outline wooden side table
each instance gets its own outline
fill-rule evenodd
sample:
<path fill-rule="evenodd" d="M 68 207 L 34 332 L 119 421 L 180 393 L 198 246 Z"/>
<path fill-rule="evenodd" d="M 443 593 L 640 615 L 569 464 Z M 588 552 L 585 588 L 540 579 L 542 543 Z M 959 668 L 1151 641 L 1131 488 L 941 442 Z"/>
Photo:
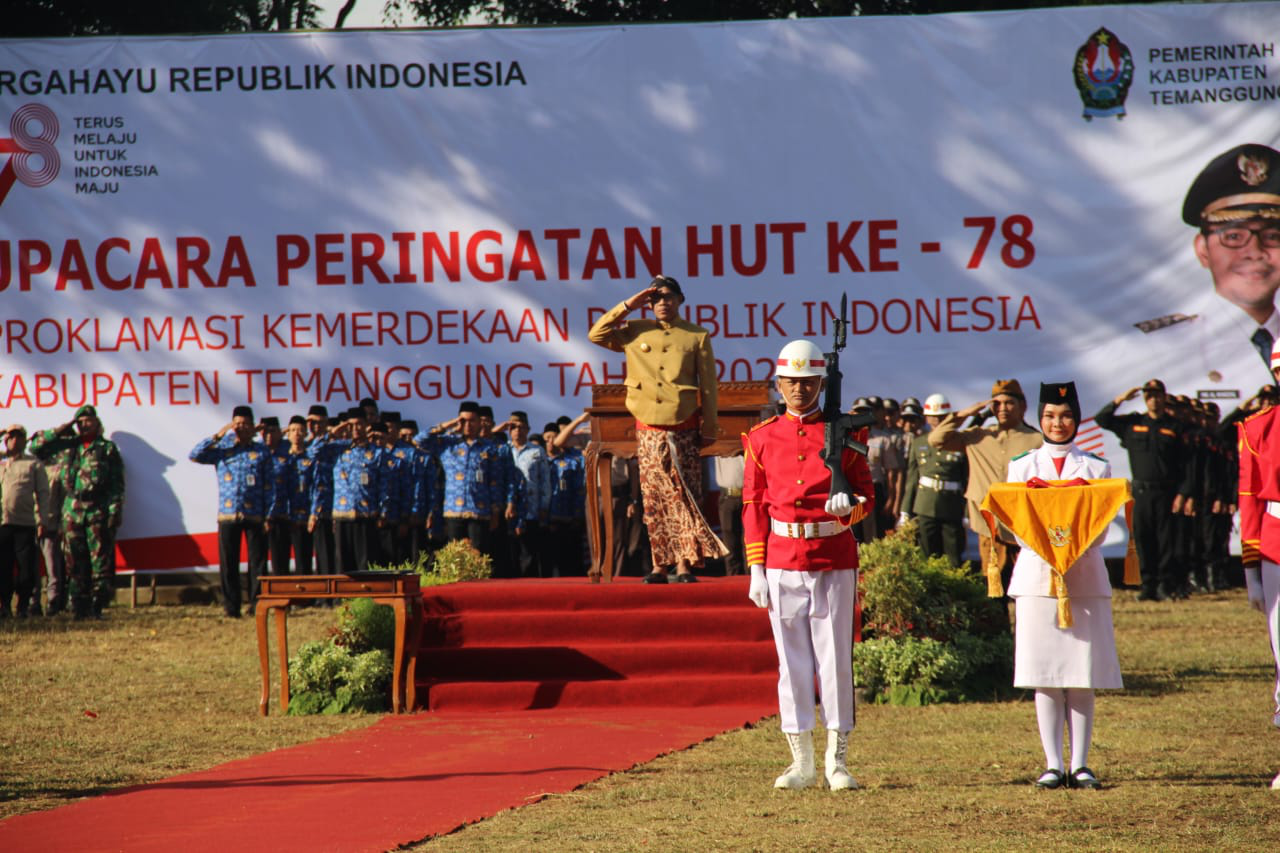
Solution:
<path fill-rule="evenodd" d="M 259 577 L 260 591 L 256 601 L 256 623 L 262 682 L 259 710 L 264 717 L 269 711 L 269 647 L 267 625 L 267 612 L 274 609 L 280 670 L 280 699 L 282 711 L 287 712 L 289 697 L 287 614 L 289 605 L 295 602 L 323 599 L 369 598 L 392 607 L 395 614 L 395 637 L 392 696 L 393 713 L 412 711 L 416 703 L 415 669 L 424 613 L 418 576 L 414 573 L 364 572 L 345 575 L 263 575 Z"/>

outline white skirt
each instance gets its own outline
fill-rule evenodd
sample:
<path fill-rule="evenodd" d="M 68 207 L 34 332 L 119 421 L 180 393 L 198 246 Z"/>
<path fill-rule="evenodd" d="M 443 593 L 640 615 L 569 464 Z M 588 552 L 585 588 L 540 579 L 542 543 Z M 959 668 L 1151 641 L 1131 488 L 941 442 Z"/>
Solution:
<path fill-rule="evenodd" d="M 1038 596 L 1020 596 L 1015 598 L 1015 651 L 1014 686 L 1020 688 L 1071 688 L 1122 689 L 1123 685 L 1115 643 L 1112 618 L 1111 599 L 1107 597 L 1071 598 L 1072 628 L 1057 628 L 1057 598 Z"/>

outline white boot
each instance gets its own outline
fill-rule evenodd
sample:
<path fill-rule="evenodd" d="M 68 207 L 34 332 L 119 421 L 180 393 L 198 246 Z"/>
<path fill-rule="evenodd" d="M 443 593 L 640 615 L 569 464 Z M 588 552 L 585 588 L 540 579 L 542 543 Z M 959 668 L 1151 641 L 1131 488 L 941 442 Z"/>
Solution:
<path fill-rule="evenodd" d="M 824 768 L 826 779 L 831 790 L 852 790 L 858 788 L 858 784 L 849 772 L 846 765 L 849 732 L 828 730 L 828 741 Z"/>
<path fill-rule="evenodd" d="M 811 732 L 806 731 L 798 734 L 785 733 L 793 758 L 793 762 L 782 775 L 775 780 L 774 787 L 784 789 L 801 789 L 813 786 L 817 782 L 814 748 Z"/>
<path fill-rule="evenodd" d="M 1270 788 L 1274 790 L 1280 790 L 1280 774 L 1276 774 L 1278 775 L 1273 779 L 1271 783 Z"/>

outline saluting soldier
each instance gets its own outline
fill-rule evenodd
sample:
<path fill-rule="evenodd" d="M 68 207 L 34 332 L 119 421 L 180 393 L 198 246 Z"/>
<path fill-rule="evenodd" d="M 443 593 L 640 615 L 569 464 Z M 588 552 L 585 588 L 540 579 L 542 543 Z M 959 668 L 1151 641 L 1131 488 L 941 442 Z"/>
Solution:
<path fill-rule="evenodd" d="M 919 547 L 929 556 L 945 555 L 954 567 L 960 565 L 965 544 L 966 534 L 963 524 L 966 505 L 965 493 L 968 477 L 968 458 L 962 451 L 937 448 L 930 445 L 927 432 L 913 438 L 909 451 L 909 461 L 903 501 L 903 517 L 917 519 Z M 926 398 L 923 408 L 925 423 L 933 430 L 951 410 L 951 404 L 943 394 L 935 393 Z"/>
<path fill-rule="evenodd" d="M 1175 592 L 1175 517 L 1183 513 L 1185 500 L 1191 493 L 1192 470 L 1181 426 L 1167 411 L 1165 384 L 1153 378 L 1140 387 L 1131 388 L 1102 407 L 1094 417 L 1097 425 L 1116 434 L 1129 457 L 1134 502 L 1133 533 L 1142 582 L 1139 600 L 1164 600 Z M 1141 392 L 1144 403 L 1144 412 L 1119 415 L 1115 412 L 1124 403 L 1137 397 Z"/>
<path fill-rule="evenodd" d="M 70 590 L 74 618 L 82 619 L 91 615 L 99 619 L 111 597 L 116 533 L 122 521 L 125 486 L 124 465 L 116 445 L 104 437 L 101 422 L 93 405 L 83 405 L 76 410 L 73 422 L 39 433 L 32 440 L 32 453 L 39 457 L 42 452 L 54 454 L 69 448 L 60 476 L 64 495 L 62 507 L 63 552 L 70 577 Z"/>
<path fill-rule="evenodd" d="M 966 453 L 969 463 L 969 478 L 965 493 L 971 530 L 979 531 L 979 553 L 985 565 L 989 560 L 1000 566 L 1002 579 L 1007 588 L 1019 550 L 1016 537 L 1003 525 L 999 526 L 994 540 L 987 535 L 988 528 L 979 508 L 992 483 L 1005 481 L 1009 462 L 1015 457 L 1041 446 L 1044 441 L 1040 432 L 1024 422 L 1027 404 L 1019 382 L 1015 379 L 995 381 L 990 399 L 973 404 L 965 409 L 946 415 L 928 435 L 929 444 L 935 448 Z M 992 426 L 977 426 L 961 429 L 966 420 L 988 408 L 995 414 L 996 423 Z"/>
<path fill-rule="evenodd" d="M 853 623 L 859 549 L 851 528 L 874 508 L 874 488 L 865 458 L 846 448 L 841 451 L 841 466 L 854 493 L 830 495 L 831 475 L 823 461 L 824 417 L 818 402 L 824 385 L 825 357 L 815 344 L 798 339 L 785 345 L 777 358 L 776 386 L 786 406 L 785 414 L 768 419 L 743 436 L 745 459 L 743 495 L 744 548 L 751 575 L 748 597 L 759 607 L 767 607 L 779 660 L 778 693 L 781 725 L 794 761 L 775 781 L 775 788 L 804 789 L 817 783 L 812 730 L 816 723 L 815 674 L 828 736 L 824 772 L 830 790 L 848 790 L 858 787 L 846 764 L 848 737 L 855 723 L 852 666 Z"/>

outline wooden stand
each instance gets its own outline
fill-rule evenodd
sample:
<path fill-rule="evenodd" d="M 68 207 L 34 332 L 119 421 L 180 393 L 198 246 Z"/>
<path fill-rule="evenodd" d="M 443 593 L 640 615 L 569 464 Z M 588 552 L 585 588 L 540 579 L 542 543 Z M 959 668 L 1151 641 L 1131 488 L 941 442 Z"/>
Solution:
<path fill-rule="evenodd" d="M 280 669 L 280 699 L 282 711 L 287 713 L 289 698 L 287 615 L 289 605 L 294 602 L 321 599 L 367 598 L 392 606 L 396 619 L 392 697 L 393 713 L 412 711 L 417 700 L 414 677 L 424 615 L 418 575 L 410 573 L 366 572 L 352 575 L 264 575 L 259 577 L 260 593 L 256 601 L 256 623 L 262 682 L 259 709 L 263 717 L 269 713 L 269 657 L 267 623 L 267 612 L 274 608 Z"/>
<path fill-rule="evenodd" d="M 612 457 L 633 458 L 636 453 L 635 419 L 625 407 L 626 385 L 595 385 L 592 389 L 592 404 L 587 410 L 590 416 L 591 438 L 585 450 L 586 519 L 592 558 L 589 576 L 593 582 L 611 581 L 613 576 L 613 543 L 615 535 L 612 513 L 613 498 L 610 465 Z M 718 384 L 718 433 L 715 443 L 701 450 L 702 456 L 729 456 L 742 450 L 740 435 L 772 414 L 769 393 L 772 383 L 765 381 Z"/>

